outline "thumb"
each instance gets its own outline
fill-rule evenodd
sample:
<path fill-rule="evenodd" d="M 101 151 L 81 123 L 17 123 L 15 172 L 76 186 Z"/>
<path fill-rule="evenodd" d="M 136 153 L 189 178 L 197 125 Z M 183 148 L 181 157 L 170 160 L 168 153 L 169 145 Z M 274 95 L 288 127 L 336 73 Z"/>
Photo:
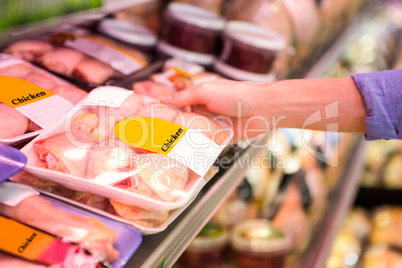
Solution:
<path fill-rule="evenodd" d="M 170 104 L 180 108 L 187 106 L 200 105 L 205 104 L 200 102 L 197 92 L 198 91 L 194 89 L 196 88 L 189 88 L 166 96 L 162 96 L 159 100 L 163 103 Z"/>

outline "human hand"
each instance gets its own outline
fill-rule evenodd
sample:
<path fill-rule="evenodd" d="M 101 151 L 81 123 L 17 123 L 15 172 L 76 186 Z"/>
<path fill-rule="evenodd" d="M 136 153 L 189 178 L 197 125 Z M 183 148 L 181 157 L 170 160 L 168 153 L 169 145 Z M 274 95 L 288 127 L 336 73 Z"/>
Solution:
<path fill-rule="evenodd" d="M 267 125 L 269 126 L 265 115 L 267 112 L 261 103 L 264 101 L 262 91 L 265 90 L 267 85 L 264 85 L 265 89 L 263 89 L 263 85 L 259 84 L 244 82 L 240 82 L 223 79 L 216 79 L 198 84 L 178 92 L 161 98 L 161 102 L 168 103 L 181 108 L 188 106 L 192 106 L 195 112 L 206 111 L 215 115 L 217 119 L 224 119 L 234 130 L 235 135 L 234 140 L 237 141 L 254 137 L 262 133 L 267 132 Z"/>

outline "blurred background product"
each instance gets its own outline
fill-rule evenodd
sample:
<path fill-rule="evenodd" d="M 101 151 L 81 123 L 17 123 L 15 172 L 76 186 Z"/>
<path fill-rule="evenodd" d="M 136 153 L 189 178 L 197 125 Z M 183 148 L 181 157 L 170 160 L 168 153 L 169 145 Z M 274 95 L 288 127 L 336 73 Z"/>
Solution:
<path fill-rule="evenodd" d="M 291 25 L 288 13 L 286 11 L 284 3 L 282 0 L 257 0 L 253 1 L 239 0 L 231 0 L 227 5 L 227 10 L 225 10 L 225 14 L 229 20 L 236 20 L 250 22 L 252 23 L 281 34 L 285 39 L 285 46 L 278 52 L 277 59 L 275 62 L 273 67 L 279 79 L 283 78 L 286 76 L 289 66 L 289 60 L 293 54 L 292 47 L 293 37 Z"/>
<path fill-rule="evenodd" d="M 206 9 L 188 4 L 176 3 L 170 3 L 164 11 L 163 20 L 163 25 L 160 32 L 161 40 L 158 44 L 158 51 L 163 54 L 169 57 L 175 57 L 183 59 L 203 65 L 209 66 L 213 63 L 214 57 L 218 48 L 220 35 L 225 25 L 225 20 L 223 16 L 214 13 Z"/>
<path fill-rule="evenodd" d="M 278 54 L 280 54 L 286 47 L 286 41 L 283 36 L 275 32 L 250 23 L 238 21 L 228 21 L 223 31 L 223 48 L 218 58 L 214 63 L 214 70 L 222 75 L 235 80 L 263 83 L 271 82 L 275 80 L 275 75 L 273 71 L 273 66 Z"/>

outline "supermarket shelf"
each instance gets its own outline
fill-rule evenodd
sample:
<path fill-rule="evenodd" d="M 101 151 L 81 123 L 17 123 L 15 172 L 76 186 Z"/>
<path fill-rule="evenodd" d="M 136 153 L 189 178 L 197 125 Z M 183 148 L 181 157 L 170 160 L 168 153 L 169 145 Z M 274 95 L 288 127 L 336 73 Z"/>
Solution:
<path fill-rule="evenodd" d="M 102 7 L 77 12 L 56 17 L 20 25 L 4 29 L 0 29 L 0 46 L 2 46 L 23 39 L 29 39 L 43 34 L 62 26 L 72 24 L 76 25 L 100 19 L 108 14 L 139 4 L 150 1 L 152 0 L 104 0 Z"/>
<path fill-rule="evenodd" d="M 360 174 L 363 166 L 363 154 L 365 143 L 363 136 L 359 134 L 357 141 L 351 149 L 351 153 L 345 163 L 346 163 L 345 169 L 338 186 L 331 198 L 333 201 L 330 205 L 323 219 L 311 241 L 310 246 L 307 250 L 298 264 L 297 268 L 303 268 L 307 267 L 314 268 L 320 268 L 325 267 L 325 262 L 332 246 L 332 242 L 340 228 L 343 220 L 347 212 L 353 203 L 358 191 Z"/>
<path fill-rule="evenodd" d="M 127 264 L 127 267 L 155 267 L 163 263 L 163 267 L 171 267 L 187 247 L 193 239 L 208 221 L 220 206 L 243 179 L 247 170 L 242 164 L 245 156 L 252 158 L 256 156 L 263 149 L 259 145 L 263 145 L 265 141 L 265 136 L 261 136 L 252 143 L 258 146 L 250 146 L 241 152 L 228 170 L 222 171 L 212 178 L 186 210 L 164 231 L 158 234 L 143 237 L 143 241 L 140 247 Z"/>

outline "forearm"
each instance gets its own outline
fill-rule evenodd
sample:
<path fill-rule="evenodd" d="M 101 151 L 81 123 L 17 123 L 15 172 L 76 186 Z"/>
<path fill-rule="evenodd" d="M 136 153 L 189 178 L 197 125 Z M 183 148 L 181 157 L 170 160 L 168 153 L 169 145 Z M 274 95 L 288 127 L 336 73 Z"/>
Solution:
<path fill-rule="evenodd" d="M 327 125 L 333 123 L 337 123 L 338 131 L 345 132 L 365 132 L 365 118 L 367 114 L 364 101 L 352 78 L 330 78 L 326 79 L 283 80 L 266 86 L 258 86 L 257 92 L 265 97 L 259 96 L 261 111 L 268 120 L 278 128 L 284 127 L 291 128 L 305 128 L 317 130 L 328 130 Z"/>

